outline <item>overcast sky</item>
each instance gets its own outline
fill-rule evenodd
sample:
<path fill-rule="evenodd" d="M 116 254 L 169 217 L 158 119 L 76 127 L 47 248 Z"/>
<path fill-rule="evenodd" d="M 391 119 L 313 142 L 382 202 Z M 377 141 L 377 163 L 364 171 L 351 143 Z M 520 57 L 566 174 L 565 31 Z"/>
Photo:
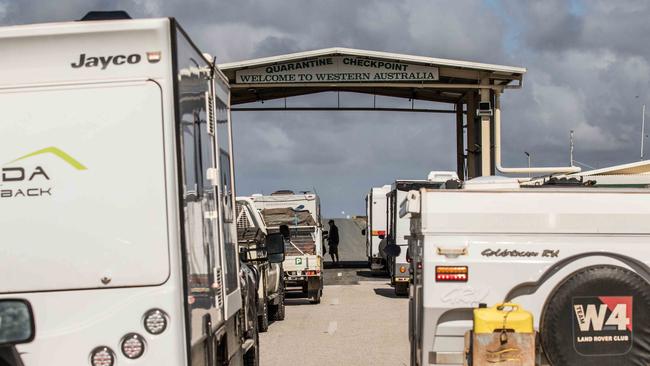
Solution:
<path fill-rule="evenodd" d="M 523 90 L 507 90 L 503 97 L 503 146 L 505 166 L 526 165 L 525 151 L 531 152 L 534 165 L 564 165 L 569 162 L 568 130 L 575 129 L 575 159 L 590 166 L 600 167 L 639 160 L 642 103 L 649 103 L 650 51 L 647 40 L 650 33 L 650 0 L 556 0 L 534 1 L 504 0 L 406 0 L 280 0 L 196 0 L 174 1 L 141 0 L 125 1 L 91 0 L 0 0 L 0 25 L 6 25 L 78 19 L 89 10 L 125 9 L 134 17 L 175 16 L 202 50 L 215 55 L 220 63 L 299 51 L 338 46 L 527 67 Z M 371 186 L 385 185 L 397 178 L 425 178 L 429 170 L 455 170 L 454 115 L 374 112 L 240 112 L 233 114 L 237 188 L 240 195 L 262 192 L 269 193 L 278 189 L 315 190 L 320 194 L 325 215 L 364 214 L 364 196 Z M 288 100 L 288 105 L 336 106 L 336 93 Z M 370 106 L 371 97 L 342 95 L 342 103 L 349 106 Z M 381 106 L 411 106 L 409 101 L 380 99 Z"/>

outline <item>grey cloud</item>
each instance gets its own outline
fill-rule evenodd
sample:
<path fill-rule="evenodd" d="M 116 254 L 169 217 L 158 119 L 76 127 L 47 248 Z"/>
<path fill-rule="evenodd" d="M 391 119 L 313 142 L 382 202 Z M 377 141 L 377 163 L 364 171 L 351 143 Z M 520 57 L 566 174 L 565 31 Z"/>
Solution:
<path fill-rule="evenodd" d="M 507 90 L 503 96 L 504 158 L 507 165 L 522 165 L 526 162 L 523 151 L 533 152 L 533 164 L 555 165 L 568 163 L 568 130 L 576 130 L 576 159 L 598 167 L 638 159 L 641 103 L 650 103 L 650 50 L 642 42 L 650 32 L 650 3 L 645 0 L 537 1 L 496 0 L 488 1 L 376 0 L 286 1 L 250 0 L 228 1 L 201 0 L 187 1 L 131 0 L 71 0 L 64 3 L 41 0 L 0 0 L 0 25 L 77 19 L 91 9 L 125 9 L 135 17 L 158 16 L 175 16 L 201 48 L 224 62 L 326 47 L 339 46 L 524 66 L 529 70 L 522 90 Z M 429 170 L 454 169 L 455 160 L 453 116 L 449 115 L 394 113 L 257 113 L 234 113 L 237 187 L 240 193 L 267 192 L 280 188 L 307 189 L 315 187 L 322 196 L 326 214 L 333 215 L 342 212 L 363 213 L 363 194 L 372 185 L 385 184 L 396 178 L 423 178 Z M 337 105 L 336 93 L 290 99 L 289 105 Z M 341 105 L 372 105 L 369 96 L 343 95 Z M 378 104 L 384 106 L 409 106 L 409 101 L 378 98 Z M 283 101 L 269 101 L 264 105 L 282 105 Z"/>
<path fill-rule="evenodd" d="M 296 39 L 289 37 L 284 36 L 282 37 L 273 36 L 269 36 L 257 43 L 253 56 L 254 57 L 266 57 L 277 54 L 293 53 L 297 52 L 302 51 L 299 47 Z"/>

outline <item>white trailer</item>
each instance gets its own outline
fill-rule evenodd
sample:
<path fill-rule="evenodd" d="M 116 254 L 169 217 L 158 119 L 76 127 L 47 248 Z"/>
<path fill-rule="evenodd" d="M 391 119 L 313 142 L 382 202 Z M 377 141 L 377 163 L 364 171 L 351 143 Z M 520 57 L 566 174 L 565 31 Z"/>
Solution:
<path fill-rule="evenodd" d="M 238 241 L 240 248 L 240 257 L 248 264 L 254 267 L 258 277 L 257 292 L 257 311 L 259 318 L 259 330 L 265 333 L 268 329 L 270 320 L 282 321 L 285 316 L 285 293 L 284 274 L 282 264 L 283 260 L 269 256 L 266 246 L 266 242 L 269 235 L 266 225 L 261 214 L 250 197 L 237 197 L 237 217 Z"/>
<path fill-rule="evenodd" d="M 485 177 L 467 181 L 462 189 L 420 190 L 410 192 L 402 207 L 401 215 L 411 214 L 411 235 L 409 243 L 413 253 L 414 269 L 409 311 L 411 351 L 411 365 L 443 365 L 462 364 L 467 361 L 464 334 L 472 328 L 472 309 L 482 304 L 492 305 L 513 301 L 532 313 L 539 341 L 536 364 L 565 365 L 646 365 L 650 363 L 650 210 L 650 191 L 646 189 L 596 188 L 570 182 L 524 187 L 514 178 Z"/>
<path fill-rule="evenodd" d="M 227 80 L 212 63 L 199 51 L 173 18 L 162 19 L 85 21 L 17 26 L 0 28 L 0 216 L 0 227 L 3 237 L 0 253 L 0 298 L 23 298 L 32 303 L 37 331 L 34 342 L 18 346 L 26 365 L 186 365 L 243 364 L 256 364 L 254 340 L 244 341 L 240 319 L 242 304 L 238 275 L 229 91 Z"/>
<path fill-rule="evenodd" d="M 320 303 L 323 287 L 323 234 L 320 210 L 320 200 L 317 194 L 309 193 L 295 194 L 291 191 L 280 191 L 266 196 L 257 194 L 250 196 L 256 208 L 260 210 L 267 225 L 267 230 L 271 233 L 279 231 L 280 225 L 288 225 L 291 235 L 285 246 L 286 255 L 283 263 L 284 275 L 284 282 L 287 287 L 299 287 L 312 304 Z"/>
<path fill-rule="evenodd" d="M 400 205 L 405 199 L 409 191 L 423 189 L 440 189 L 448 180 L 457 181 L 458 177 L 455 172 L 433 171 L 429 175 L 427 180 L 397 180 L 391 185 L 390 190 L 387 194 L 387 205 L 386 218 L 387 226 L 386 239 L 382 246 L 382 255 L 387 265 L 387 270 L 391 278 L 391 283 L 394 287 L 396 295 L 400 296 L 404 296 L 408 295 L 411 275 L 410 273 L 411 259 L 408 252 L 408 238 L 410 234 L 410 218 L 408 214 L 404 216 L 400 216 Z M 385 248 L 391 246 L 398 246 L 391 250 L 383 250 Z"/>
<path fill-rule="evenodd" d="M 366 202 L 367 228 L 365 232 L 366 240 L 366 252 L 370 269 L 374 271 L 385 269 L 385 264 L 380 253 L 379 248 L 381 241 L 385 239 L 387 227 L 386 215 L 387 209 L 387 195 L 391 189 L 391 185 L 385 185 L 381 187 L 373 187 L 367 195 Z"/>

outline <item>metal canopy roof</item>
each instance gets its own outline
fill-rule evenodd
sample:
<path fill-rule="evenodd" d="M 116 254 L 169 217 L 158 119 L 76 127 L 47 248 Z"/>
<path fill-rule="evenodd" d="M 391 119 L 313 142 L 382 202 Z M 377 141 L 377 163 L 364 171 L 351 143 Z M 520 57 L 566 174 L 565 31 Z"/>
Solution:
<path fill-rule="evenodd" d="M 282 98 L 328 91 L 344 91 L 452 103 L 460 102 L 468 91 L 480 88 L 489 88 L 501 91 L 507 87 L 520 87 L 526 68 L 391 53 L 343 48 L 329 48 L 323 49 L 229 63 L 217 65 L 228 78 L 231 88 L 231 105 Z M 516 80 L 515 86 L 510 84 Z"/>
<path fill-rule="evenodd" d="M 645 160 L 641 161 L 614 166 L 588 171 L 585 171 L 578 173 L 573 174 L 575 175 L 591 176 L 602 175 L 629 175 L 650 174 L 650 160 Z"/>

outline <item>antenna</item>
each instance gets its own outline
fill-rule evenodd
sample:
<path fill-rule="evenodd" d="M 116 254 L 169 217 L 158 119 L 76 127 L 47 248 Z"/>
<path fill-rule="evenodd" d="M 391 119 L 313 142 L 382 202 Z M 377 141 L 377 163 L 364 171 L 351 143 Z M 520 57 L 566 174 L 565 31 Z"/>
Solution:
<path fill-rule="evenodd" d="M 570 130 L 570 166 L 574 167 L 574 130 Z"/>
<path fill-rule="evenodd" d="M 641 139 L 641 146 L 640 159 L 643 160 L 644 158 L 644 149 L 645 129 L 645 114 L 646 104 L 643 104 L 642 109 L 642 120 Z"/>

